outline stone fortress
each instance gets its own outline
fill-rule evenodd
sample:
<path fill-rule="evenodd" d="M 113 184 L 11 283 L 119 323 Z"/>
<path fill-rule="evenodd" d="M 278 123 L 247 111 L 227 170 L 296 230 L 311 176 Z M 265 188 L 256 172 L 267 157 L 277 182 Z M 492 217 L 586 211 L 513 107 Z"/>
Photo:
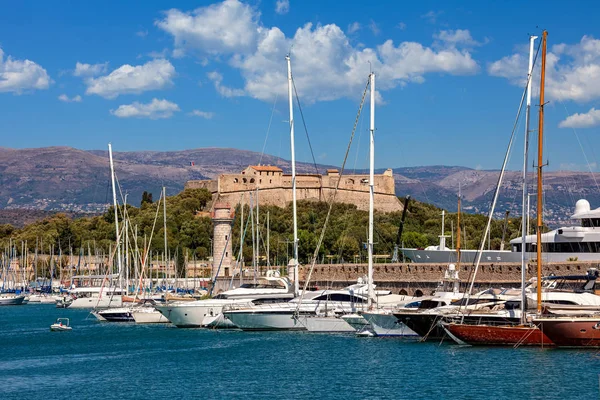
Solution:
<path fill-rule="evenodd" d="M 254 192 L 258 189 L 259 204 L 284 207 L 292 201 L 292 179 L 291 174 L 284 174 L 282 168 L 266 165 L 247 166 L 240 174 L 222 174 L 213 180 L 195 180 L 186 182 L 185 189 L 193 189 L 204 188 L 210 191 L 213 197 L 213 204 L 220 203 L 227 203 L 234 207 L 241 202 L 244 194 L 244 203 L 248 205 L 249 199 L 248 194 Z M 340 182 L 335 202 L 354 204 L 360 210 L 368 210 L 369 202 L 369 175 L 365 174 L 341 175 L 337 169 L 328 169 L 326 175 L 314 174 L 296 174 L 297 200 L 329 201 L 335 191 L 336 185 Z M 402 211 L 402 205 L 395 193 L 395 184 L 392 170 L 388 169 L 382 174 L 375 175 L 375 209 L 382 212 Z"/>

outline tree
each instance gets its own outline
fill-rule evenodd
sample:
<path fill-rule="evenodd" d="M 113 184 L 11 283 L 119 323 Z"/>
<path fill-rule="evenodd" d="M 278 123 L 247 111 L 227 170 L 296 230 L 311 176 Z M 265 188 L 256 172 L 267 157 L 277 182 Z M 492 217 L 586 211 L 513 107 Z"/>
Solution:
<path fill-rule="evenodd" d="M 152 204 L 153 202 L 153 198 L 152 193 L 150 193 L 146 191 L 144 191 L 142 195 L 141 205 L 139 206 L 143 206 L 145 203 Z"/>

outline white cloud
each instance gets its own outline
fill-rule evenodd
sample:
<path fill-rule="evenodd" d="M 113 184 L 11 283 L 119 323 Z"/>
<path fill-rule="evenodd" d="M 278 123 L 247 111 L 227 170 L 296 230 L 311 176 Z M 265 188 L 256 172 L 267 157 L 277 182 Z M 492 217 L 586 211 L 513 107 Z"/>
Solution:
<path fill-rule="evenodd" d="M 360 30 L 361 28 L 361 27 L 360 23 L 356 22 L 354 22 L 348 26 L 347 30 L 347 34 L 353 34 Z"/>
<path fill-rule="evenodd" d="M 196 52 L 200 58 L 210 57 L 212 61 L 224 62 L 238 70 L 244 82 L 242 88 L 233 88 L 222 86 L 223 76 L 219 73 L 210 73 L 209 77 L 223 96 L 230 97 L 245 95 L 264 100 L 271 100 L 276 94 L 283 95 L 287 92 L 286 65 L 283 57 L 291 51 L 293 62 L 293 72 L 299 94 L 308 102 L 360 96 L 371 67 L 380 77 L 378 90 L 388 90 L 411 82 L 424 83 L 426 73 L 439 73 L 458 75 L 466 75 L 478 72 L 479 66 L 465 47 L 465 36 L 471 37 L 469 31 L 461 31 L 462 38 L 456 35 L 452 43 L 437 40 L 430 46 L 415 42 L 402 42 L 396 45 L 390 40 L 371 48 L 353 44 L 340 27 L 334 24 L 322 25 L 307 24 L 297 29 L 293 36 L 288 37 L 277 27 L 268 28 L 261 23 L 259 11 L 236 0 L 226 0 L 221 3 L 197 9 L 190 13 L 174 10 L 168 11 L 164 19 L 157 22 L 159 27 L 173 35 L 175 51 Z M 352 23 L 348 28 L 349 33 L 360 26 Z"/>
<path fill-rule="evenodd" d="M 87 85 L 86 94 L 96 94 L 106 98 L 115 98 L 120 95 L 134 93 L 141 93 L 145 91 L 162 89 L 172 85 L 172 79 L 175 75 L 175 69 L 171 63 L 164 59 L 156 59 L 139 66 L 133 66 L 126 64 L 114 70 L 108 75 L 95 78 L 90 78 L 85 81 Z"/>
<path fill-rule="evenodd" d="M 207 75 L 210 80 L 213 81 L 215 88 L 220 95 L 224 97 L 237 97 L 244 96 L 245 94 L 244 90 L 240 89 L 235 89 L 222 85 L 223 75 L 215 71 L 207 73 Z"/>
<path fill-rule="evenodd" d="M 559 127 L 564 128 L 587 128 L 596 126 L 600 125 L 600 110 L 596 110 L 595 108 L 591 108 L 587 113 L 577 113 L 567 117 L 567 118 L 559 123 Z"/>
<path fill-rule="evenodd" d="M 157 26 L 174 36 L 176 53 L 179 57 L 188 49 L 195 49 L 214 54 L 238 52 L 251 50 L 256 42 L 258 34 L 257 20 L 260 16 L 252 7 L 237 0 L 225 0 L 223 2 L 200 8 L 188 13 L 175 9 L 167 10 L 165 18 L 156 22 Z"/>
<path fill-rule="evenodd" d="M 194 110 L 188 115 L 195 116 L 207 119 L 211 119 L 215 116 L 214 112 L 209 112 L 198 110 Z"/>
<path fill-rule="evenodd" d="M 136 36 L 143 38 L 145 38 L 148 34 L 149 33 L 148 30 L 141 30 L 136 32 Z"/>
<path fill-rule="evenodd" d="M 149 57 L 154 58 L 166 58 L 169 53 L 169 49 L 165 48 L 162 49 L 164 50 L 158 51 L 152 51 L 147 54 Z"/>
<path fill-rule="evenodd" d="M 374 35 L 377 36 L 381 33 L 381 31 L 378 25 L 375 21 L 371 19 L 369 24 L 369 28 Z"/>
<path fill-rule="evenodd" d="M 469 30 L 458 29 L 456 30 L 442 30 L 433 37 L 447 45 L 453 46 L 462 45 L 470 47 L 482 45 L 473 39 L 471 35 Z"/>
<path fill-rule="evenodd" d="M 96 64 L 89 64 L 77 62 L 73 75 L 80 77 L 91 77 L 99 75 L 106 72 L 108 67 L 108 62 Z"/>
<path fill-rule="evenodd" d="M 0 92 L 11 92 L 19 94 L 29 90 L 36 90 L 47 89 L 51 83 L 51 79 L 44 68 L 32 61 L 28 60 L 16 60 L 9 56 L 5 60 L 3 51 L 0 47 Z"/>
<path fill-rule="evenodd" d="M 289 5 L 289 0 L 277 0 L 276 2 L 276 6 L 275 10 L 277 14 L 285 14 L 289 12 L 290 4 Z"/>
<path fill-rule="evenodd" d="M 82 101 L 82 97 L 79 95 L 73 96 L 75 97 L 69 98 L 66 94 L 62 94 L 57 98 L 61 101 L 66 102 L 80 102 Z"/>
<path fill-rule="evenodd" d="M 399 28 L 401 30 L 405 30 L 407 27 L 406 23 L 402 22 L 400 22 L 397 24 L 397 28 Z"/>
<path fill-rule="evenodd" d="M 429 23 L 434 24 L 437 22 L 438 17 L 442 15 L 443 13 L 443 11 L 430 11 L 420 17 L 426 19 Z"/>
<path fill-rule="evenodd" d="M 549 100 L 570 100 L 578 102 L 585 102 L 600 98 L 600 40 L 587 36 L 583 36 L 580 42 L 575 44 L 560 44 L 553 46 L 547 55 L 546 72 L 546 95 Z M 528 55 L 524 53 L 515 53 L 490 64 L 487 69 L 490 75 L 508 78 L 512 84 L 521 85 L 525 84 L 527 73 Z M 536 67 L 538 71 L 535 75 L 539 75 L 540 60 L 538 60 Z M 534 87 L 538 86 L 539 78 L 534 78 Z"/>
<path fill-rule="evenodd" d="M 150 103 L 144 104 L 137 102 L 127 105 L 121 105 L 115 110 L 110 111 L 112 114 L 120 118 L 133 118 L 131 117 L 139 118 L 160 119 L 172 117 L 173 113 L 181 110 L 178 105 L 165 99 L 159 100 L 155 98 Z"/>

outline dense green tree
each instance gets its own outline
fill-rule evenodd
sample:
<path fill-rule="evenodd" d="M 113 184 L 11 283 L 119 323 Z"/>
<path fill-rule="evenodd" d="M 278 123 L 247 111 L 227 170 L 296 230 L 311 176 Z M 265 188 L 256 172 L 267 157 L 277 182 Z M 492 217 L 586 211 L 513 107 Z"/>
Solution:
<path fill-rule="evenodd" d="M 72 220 L 64 214 L 58 214 L 17 229 L 9 225 L 0 225 L 0 244 L 6 249 L 10 238 L 15 243 L 26 242 L 30 252 L 34 252 L 36 244 L 46 253 L 52 248 L 56 255 L 60 250 L 63 254 L 78 253 L 78 246 L 106 253 L 114 246 L 116 238 L 113 207 L 109 207 L 103 215 Z M 207 213 L 198 212 L 210 210 L 211 193 L 203 189 L 188 189 L 166 199 L 167 225 L 167 255 L 178 260 L 185 254 L 200 260 L 208 258 L 211 254 L 212 222 Z M 244 262 L 252 266 L 253 249 L 252 240 L 258 226 L 260 240 L 258 250 L 261 264 L 266 264 L 267 247 L 270 253 L 269 264 L 286 265 L 292 256 L 292 204 L 285 207 L 261 205 L 258 220 L 254 209 L 251 221 L 249 207 L 246 201 L 243 214 Z M 334 204 L 319 253 L 319 260 L 342 261 L 351 262 L 366 257 L 365 245 L 367 238 L 368 212 L 360 210 L 349 204 Z M 164 252 L 163 200 L 152 202 L 143 202 L 139 208 L 130 205 L 117 207 L 121 220 L 124 214 L 129 217 L 129 238 L 131 246 L 143 249 L 145 242 L 155 257 L 161 257 Z M 409 206 L 402 239 L 404 246 L 422 248 L 439 243 L 442 210 L 432 205 L 413 201 Z M 298 201 L 299 259 L 301 263 L 309 263 L 322 232 L 329 205 L 323 202 Z M 374 230 L 375 254 L 390 257 L 393 252 L 401 216 L 401 212 L 383 213 L 376 212 Z M 461 217 L 462 237 L 462 248 L 479 248 L 487 216 L 462 213 Z M 242 209 L 237 205 L 235 213 L 232 238 L 233 252 L 237 255 L 240 248 Z M 450 236 L 447 241 L 449 247 L 455 241 L 457 213 L 446 213 L 445 235 Z M 495 249 L 499 248 L 505 221 L 495 220 L 492 224 L 490 246 Z M 520 234 L 520 219 L 510 218 L 507 227 L 506 242 Z M 269 229 L 267 235 L 267 214 L 269 218 Z"/>

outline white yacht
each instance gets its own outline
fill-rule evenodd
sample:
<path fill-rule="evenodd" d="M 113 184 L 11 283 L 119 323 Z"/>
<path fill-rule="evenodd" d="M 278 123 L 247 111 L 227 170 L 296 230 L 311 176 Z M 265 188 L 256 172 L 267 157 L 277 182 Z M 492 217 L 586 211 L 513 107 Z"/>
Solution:
<path fill-rule="evenodd" d="M 231 306 L 222 312 L 235 325 L 243 330 L 307 330 L 307 325 L 306 319 L 318 317 L 325 318 L 332 313 L 339 315 L 356 313 L 367 308 L 367 301 L 368 285 L 361 281 L 342 290 L 322 290 L 306 293 L 302 296 L 297 297 L 287 303 L 254 305 L 250 306 Z M 381 307 L 387 304 L 394 304 L 398 302 L 398 295 L 391 295 L 389 291 L 375 291 L 376 301 Z M 335 325 L 335 321 L 325 322 L 314 320 L 314 331 L 327 331 L 324 324 Z M 346 326 L 340 323 L 340 327 Z"/>
<path fill-rule="evenodd" d="M 267 271 L 266 276 L 257 279 L 256 283 L 246 283 L 237 288 L 225 291 L 210 299 L 187 302 L 175 302 L 154 306 L 158 311 L 176 326 L 181 328 L 200 327 L 209 325 L 217 327 L 232 327 L 229 323 L 215 325 L 215 321 L 218 321 L 224 306 L 243 305 L 277 302 L 284 302 L 290 300 L 294 297 L 288 279 L 280 277 L 278 271 Z"/>
<path fill-rule="evenodd" d="M 570 219 L 580 222 L 572 226 L 562 227 L 542 234 L 543 249 L 542 250 L 543 262 L 560 262 L 572 260 L 583 261 L 600 261 L 600 208 L 592 210 L 588 201 L 584 199 L 576 201 L 575 212 Z M 408 248 L 400 249 L 405 257 L 416 263 L 444 263 L 456 261 L 456 250 L 445 247 L 445 241 L 441 237 L 439 246 L 430 246 L 424 249 Z M 521 262 L 522 236 L 510 241 L 511 250 L 483 250 L 481 262 Z M 531 260 L 536 258 L 536 235 L 527 235 L 526 240 L 526 259 Z M 474 263 L 478 250 L 461 250 L 461 263 Z"/>
<path fill-rule="evenodd" d="M 67 302 L 66 307 L 71 308 L 93 308 L 100 309 L 105 308 L 122 307 L 122 296 L 123 292 L 121 289 L 112 287 L 79 287 L 68 290 L 70 301 L 71 302 Z M 66 302 L 62 299 L 57 300 L 57 306 L 61 301 L 61 304 Z"/>
<path fill-rule="evenodd" d="M 25 301 L 25 295 L 22 294 L 18 295 L 14 293 L 0 293 L 0 306 L 5 305 L 19 305 L 26 304 Z"/>

